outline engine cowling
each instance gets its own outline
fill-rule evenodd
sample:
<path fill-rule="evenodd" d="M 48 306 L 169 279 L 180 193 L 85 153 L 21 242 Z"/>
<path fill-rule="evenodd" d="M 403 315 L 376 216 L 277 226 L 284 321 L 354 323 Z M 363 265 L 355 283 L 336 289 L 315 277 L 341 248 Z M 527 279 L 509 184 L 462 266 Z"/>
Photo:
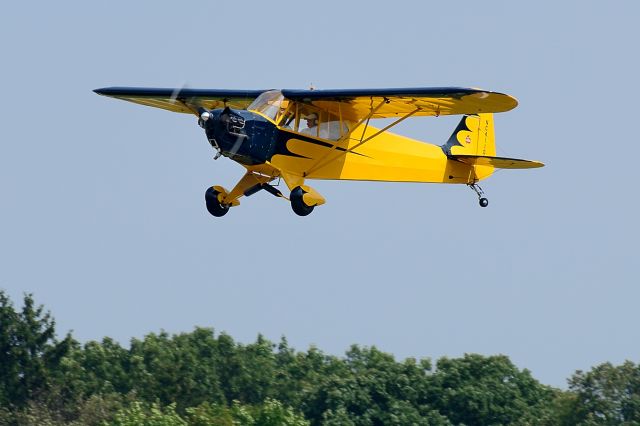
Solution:
<path fill-rule="evenodd" d="M 199 123 L 204 128 L 210 144 L 223 155 L 245 165 L 251 165 L 262 164 L 272 156 L 275 145 L 275 138 L 277 131 L 275 125 L 259 115 L 245 110 L 235 110 L 228 108 L 204 111 L 200 115 Z"/>

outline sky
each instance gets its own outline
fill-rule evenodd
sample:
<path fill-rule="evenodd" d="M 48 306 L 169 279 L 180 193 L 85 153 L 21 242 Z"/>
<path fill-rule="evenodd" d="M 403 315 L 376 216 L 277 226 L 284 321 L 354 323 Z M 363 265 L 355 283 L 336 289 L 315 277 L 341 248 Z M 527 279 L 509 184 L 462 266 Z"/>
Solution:
<path fill-rule="evenodd" d="M 640 157 L 635 100 L 640 96 L 638 54 L 640 4 L 636 1 L 343 2 L 129 2 L 8 2 L 0 14 L 0 74 L 4 99 L 0 104 L 0 286 L 19 307 L 24 293 L 30 293 L 55 316 L 59 337 L 70 331 L 82 342 L 110 336 L 124 345 L 153 331 L 189 332 L 196 326 L 211 327 L 248 344 L 260 333 L 276 342 L 284 335 L 295 349 L 307 350 L 312 344 L 329 354 L 342 355 L 351 344 L 374 346 L 401 358 L 459 357 L 465 353 L 504 354 L 543 383 L 565 388 L 568 376 L 603 362 L 640 361 L 640 287 L 638 277 L 639 209 L 636 160 Z M 507 93 L 520 100 L 517 109 L 494 116 L 499 155 L 544 161 L 544 169 L 499 172 L 482 184 L 491 206 L 481 209 L 473 192 L 464 186 L 394 183 L 309 181 L 328 201 L 307 217 L 297 217 L 286 202 L 261 191 L 221 218 L 210 217 L 204 206 L 204 190 L 211 185 L 233 186 L 243 173 L 242 166 L 214 155 L 194 117 L 97 96 L 92 89 L 111 86 L 181 87 L 244 89 L 317 87 L 322 89 L 449 86 L 476 87 Z M 407 119 L 395 131 L 436 144 L 444 143 L 459 120 L 453 117 Z"/>

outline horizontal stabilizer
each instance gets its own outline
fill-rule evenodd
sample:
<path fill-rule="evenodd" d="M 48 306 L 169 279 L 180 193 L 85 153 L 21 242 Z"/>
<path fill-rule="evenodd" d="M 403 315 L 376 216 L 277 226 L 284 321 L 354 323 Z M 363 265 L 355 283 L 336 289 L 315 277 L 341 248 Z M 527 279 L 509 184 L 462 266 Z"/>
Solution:
<path fill-rule="evenodd" d="M 472 155 L 451 155 L 450 158 L 470 165 L 487 166 L 491 166 L 495 168 L 508 169 L 523 169 L 544 167 L 543 163 L 536 161 L 529 160 L 490 156 Z"/>

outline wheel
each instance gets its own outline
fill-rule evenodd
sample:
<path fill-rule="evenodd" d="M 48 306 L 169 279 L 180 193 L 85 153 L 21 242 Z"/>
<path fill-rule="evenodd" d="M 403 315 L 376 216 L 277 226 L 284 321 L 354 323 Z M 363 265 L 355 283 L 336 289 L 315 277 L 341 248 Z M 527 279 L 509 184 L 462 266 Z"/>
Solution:
<path fill-rule="evenodd" d="M 488 199 L 486 198 L 480 198 L 479 203 L 481 207 L 487 207 L 489 203 Z"/>
<path fill-rule="evenodd" d="M 205 195 L 206 208 L 210 214 L 216 217 L 222 217 L 227 213 L 229 209 L 229 205 L 223 205 L 219 202 L 218 197 L 220 192 L 211 187 L 206 190 Z"/>
<path fill-rule="evenodd" d="M 302 216 L 307 216 L 313 211 L 315 206 L 308 206 L 304 203 L 303 199 L 304 191 L 301 187 L 298 186 L 292 190 L 290 197 L 291 205 L 293 210 L 297 215 Z"/>

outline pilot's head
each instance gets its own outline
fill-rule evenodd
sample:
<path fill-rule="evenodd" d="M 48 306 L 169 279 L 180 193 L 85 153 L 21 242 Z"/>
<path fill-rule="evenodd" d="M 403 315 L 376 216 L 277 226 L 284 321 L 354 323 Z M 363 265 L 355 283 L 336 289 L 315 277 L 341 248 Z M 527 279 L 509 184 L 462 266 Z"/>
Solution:
<path fill-rule="evenodd" d="M 312 113 L 308 115 L 305 118 L 307 122 L 307 127 L 313 127 L 317 126 L 317 123 L 318 117 L 316 113 Z"/>

